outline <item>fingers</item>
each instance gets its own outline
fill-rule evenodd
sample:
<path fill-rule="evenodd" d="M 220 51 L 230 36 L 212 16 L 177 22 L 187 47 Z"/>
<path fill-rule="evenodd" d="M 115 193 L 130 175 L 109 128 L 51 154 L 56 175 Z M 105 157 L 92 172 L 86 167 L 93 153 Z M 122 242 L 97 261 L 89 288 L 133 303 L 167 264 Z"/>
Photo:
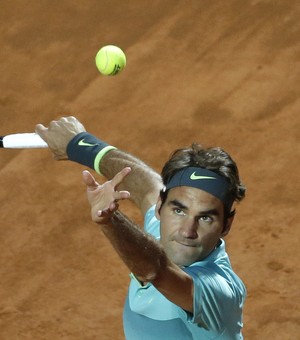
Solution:
<path fill-rule="evenodd" d="M 82 173 L 83 182 L 85 183 L 88 189 L 89 190 L 93 190 L 99 187 L 99 183 L 97 182 L 93 176 L 88 170 L 84 170 Z M 128 191 L 124 190 L 122 191 L 114 191 L 114 196 L 115 202 L 119 200 L 129 199 L 130 198 L 130 194 Z"/>
<path fill-rule="evenodd" d="M 123 169 L 118 173 L 117 173 L 111 181 L 111 184 L 114 188 L 118 186 L 123 180 L 131 171 L 131 169 L 130 167 L 126 167 Z M 115 200 L 122 200 L 130 198 L 130 194 L 128 191 L 122 190 L 124 191 L 115 191 L 114 197 L 115 195 Z"/>
<path fill-rule="evenodd" d="M 35 128 L 35 132 L 45 141 L 47 142 L 48 137 L 47 136 L 52 129 L 58 125 L 57 121 L 54 120 L 49 123 L 49 128 L 47 128 L 42 124 L 37 124 Z"/>
<path fill-rule="evenodd" d="M 99 185 L 96 181 L 92 174 L 87 170 L 84 170 L 82 173 L 83 182 L 85 183 L 88 189 L 88 190 L 92 190 L 96 189 Z"/>
<path fill-rule="evenodd" d="M 48 131 L 48 127 L 47 129 L 44 125 L 40 124 L 37 124 L 35 128 L 35 132 L 45 141 L 47 141 L 46 139 L 46 135 Z"/>
<path fill-rule="evenodd" d="M 114 212 L 118 210 L 119 206 L 117 203 L 112 202 L 109 207 L 109 208 L 101 210 L 98 210 L 96 214 L 98 216 L 96 217 L 106 218 L 111 216 Z"/>
<path fill-rule="evenodd" d="M 104 224 L 102 225 L 108 224 L 111 222 L 109 221 L 111 217 L 118 208 L 120 206 L 116 203 L 111 203 L 108 209 L 99 210 L 93 213 L 92 211 L 92 220 L 97 223 L 100 224 Z"/>
<path fill-rule="evenodd" d="M 115 191 L 115 200 L 122 200 L 129 199 L 130 197 L 130 192 L 126 191 Z"/>
<path fill-rule="evenodd" d="M 124 168 L 120 171 L 120 172 L 115 175 L 111 182 L 114 187 L 118 186 L 123 180 L 131 171 L 131 169 L 130 167 L 126 167 Z"/>

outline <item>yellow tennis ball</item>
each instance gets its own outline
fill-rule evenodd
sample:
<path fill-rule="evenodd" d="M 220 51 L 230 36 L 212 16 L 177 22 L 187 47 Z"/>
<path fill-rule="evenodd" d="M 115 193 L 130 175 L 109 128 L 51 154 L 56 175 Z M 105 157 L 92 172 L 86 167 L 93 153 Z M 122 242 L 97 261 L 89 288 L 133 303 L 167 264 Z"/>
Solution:
<path fill-rule="evenodd" d="M 110 76 L 118 74 L 119 72 L 123 70 L 126 65 L 126 57 L 124 53 L 119 47 L 112 45 L 108 45 L 101 48 L 96 55 L 95 60 L 97 68 L 100 72 L 101 74 Z"/>

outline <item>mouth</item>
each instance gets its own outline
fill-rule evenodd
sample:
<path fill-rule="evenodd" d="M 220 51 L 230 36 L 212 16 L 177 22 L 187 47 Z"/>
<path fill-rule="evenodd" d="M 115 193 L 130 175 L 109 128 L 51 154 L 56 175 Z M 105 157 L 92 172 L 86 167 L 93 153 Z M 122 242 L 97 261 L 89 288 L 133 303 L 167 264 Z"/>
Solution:
<path fill-rule="evenodd" d="M 196 245 L 185 242 L 176 241 L 177 243 L 183 246 L 188 247 L 193 247 L 191 248 L 196 247 Z"/>

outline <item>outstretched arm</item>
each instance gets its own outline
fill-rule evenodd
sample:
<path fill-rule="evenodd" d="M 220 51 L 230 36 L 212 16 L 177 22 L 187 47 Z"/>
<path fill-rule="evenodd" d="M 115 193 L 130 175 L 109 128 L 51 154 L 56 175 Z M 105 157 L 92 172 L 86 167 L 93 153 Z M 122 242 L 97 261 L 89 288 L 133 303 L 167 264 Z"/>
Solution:
<path fill-rule="evenodd" d="M 162 187 L 162 183 L 160 175 L 139 159 L 123 151 L 115 149 L 109 149 L 109 151 L 103 154 L 101 158 L 95 157 L 95 165 L 107 179 L 111 179 L 125 167 L 130 167 L 132 170 L 130 175 L 125 178 L 121 185 L 121 188 L 131 192 L 131 199 L 144 214 L 150 206 L 156 203 L 159 192 Z M 67 152 L 68 144 L 80 134 L 86 131 L 85 127 L 74 117 L 64 117 L 58 120 L 50 122 L 48 128 L 39 123 L 36 127 L 36 132 L 46 141 L 56 160 L 64 160 L 69 159 Z M 82 156 L 88 158 L 93 152 L 93 148 L 84 146 L 78 150 Z"/>
<path fill-rule="evenodd" d="M 129 173 L 131 169 L 125 168 L 114 177 L 111 181 L 107 182 L 100 186 L 89 172 L 84 172 L 83 179 L 87 187 L 87 194 L 91 209 L 92 220 L 100 225 L 102 230 L 111 243 L 114 248 L 131 272 L 143 283 L 150 282 L 164 295 L 171 301 L 187 311 L 193 312 L 193 282 L 190 276 L 187 274 L 175 264 L 169 260 L 162 246 L 152 237 L 142 230 L 118 210 L 118 206 L 116 202 L 120 199 L 125 199 L 129 197 L 129 193 L 116 191 L 115 189 L 126 177 Z"/>

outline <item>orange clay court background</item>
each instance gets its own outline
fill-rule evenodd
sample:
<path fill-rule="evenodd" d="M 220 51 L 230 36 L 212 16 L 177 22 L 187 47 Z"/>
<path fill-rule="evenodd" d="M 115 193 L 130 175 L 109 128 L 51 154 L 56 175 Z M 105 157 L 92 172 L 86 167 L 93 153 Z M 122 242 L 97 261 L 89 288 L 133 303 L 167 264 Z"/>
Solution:
<path fill-rule="evenodd" d="M 236 220 L 226 242 L 233 266 L 247 285 L 248 297 L 244 313 L 244 334 L 246 339 L 300 339 L 299 288 L 299 162 L 300 6 L 297 0 L 273 0 L 117 1 L 113 0 L 57 1 L 13 0 L 1 2 L 0 67 L 0 134 L 33 131 L 36 123 L 48 124 L 51 120 L 71 114 L 79 118 L 90 132 L 118 147 L 137 155 L 159 171 L 173 149 L 198 141 L 208 146 L 218 145 L 230 152 L 239 165 L 241 177 L 248 187 L 247 198 L 238 206 Z M 122 322 L 122 308 L 128 282 L 128 271 L 97 227 L 90 219 L 81 173 L 84 167 L 70 162 L 55 162 L 47 149 L 25 150 L 0 149 L 1 221 L 0 244 L 0 340 L 80 339 L 123 339 Z M 126 52 L 127 68 L 117 77 L 102 77 L 95 68 L 94 57 L 99 48 L 107 44 L 116 44 Z M 129 216 L 141 223 L 140 214 L 129 203 L 121 203 Z"/>

